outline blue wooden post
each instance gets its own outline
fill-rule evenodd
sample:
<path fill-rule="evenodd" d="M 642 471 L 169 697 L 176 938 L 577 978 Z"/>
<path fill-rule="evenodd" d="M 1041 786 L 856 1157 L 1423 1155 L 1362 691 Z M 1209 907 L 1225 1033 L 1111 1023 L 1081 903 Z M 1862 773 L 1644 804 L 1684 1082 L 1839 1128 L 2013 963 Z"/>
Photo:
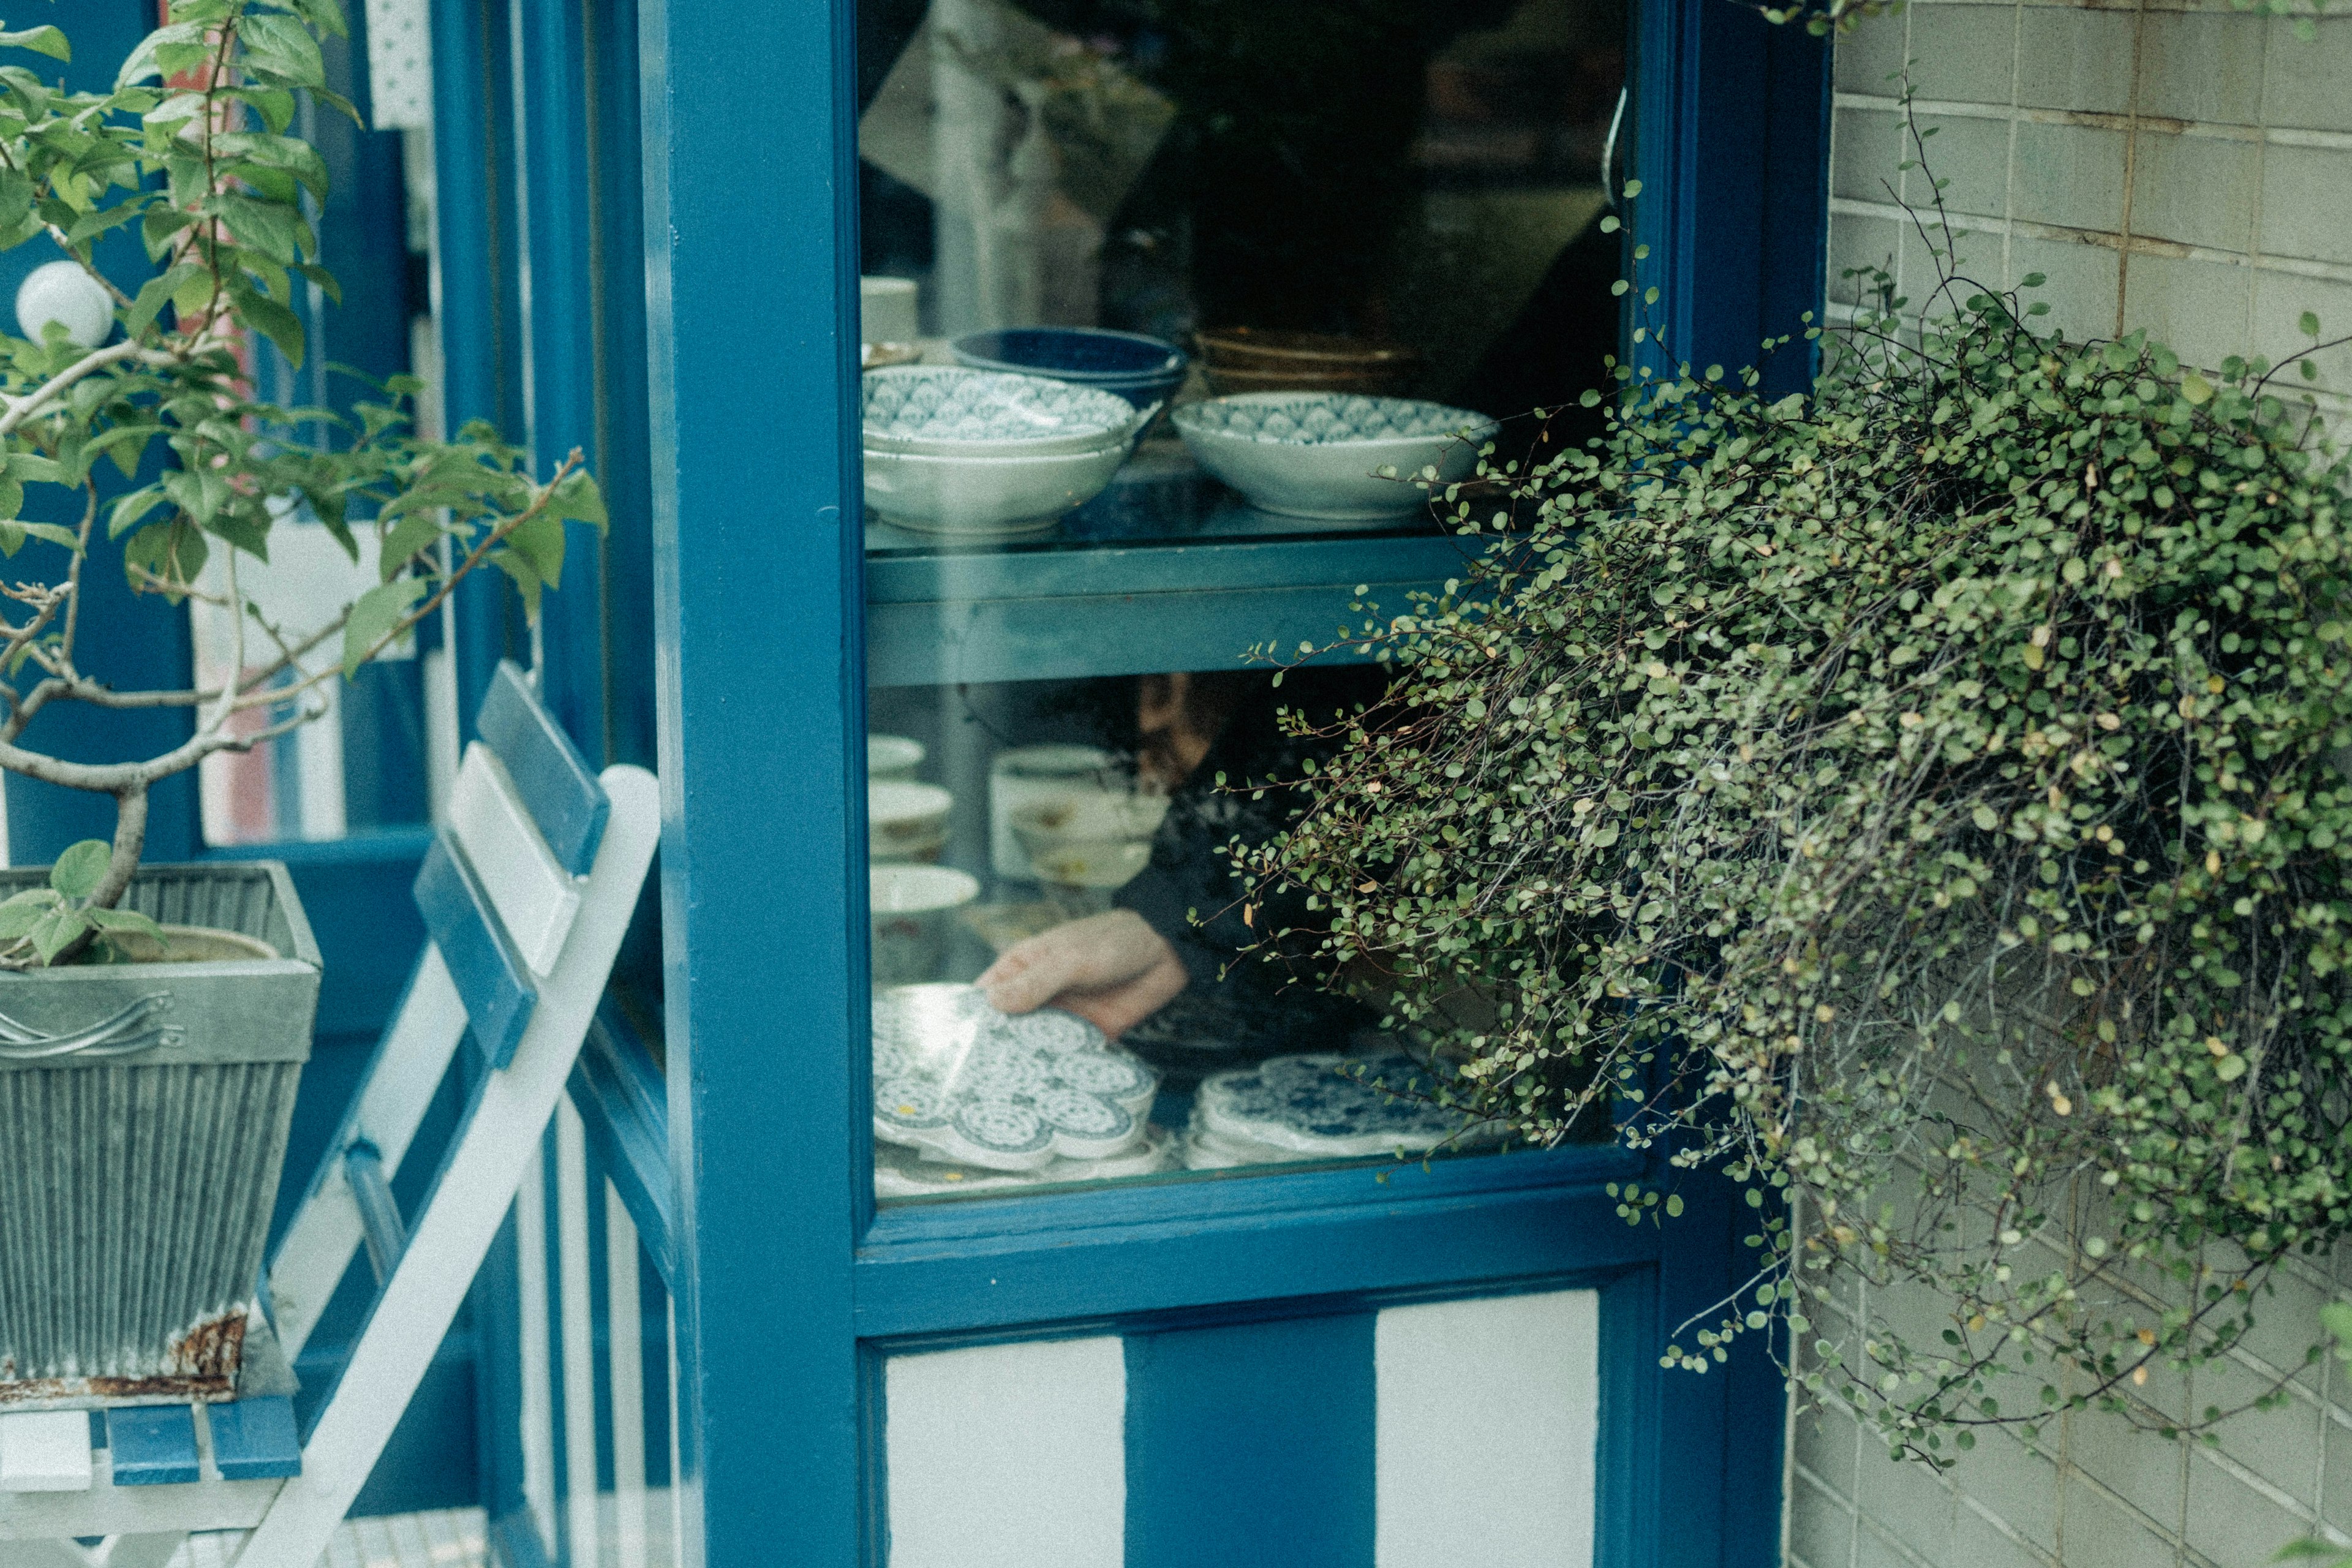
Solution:
<path fill-rule="evenodd" d="M 529 439 L 536 470 L 542 478 L 574 447 L 593 462 L 598 450 L 594 290 L 592 276 L 590 169 L 593 155 L 586 7 L 556 0 L 520 0 L 524 239 L 530 280 L 527 374 L 531 391 Z M 609 752 L 605 695 L 602 540 L 594 527 L 569 522 L 561 590 L 542 599 L 540 634 L 541 697 L 585 754 L 603 761 Z"/>
<path fill-rule="evenodd" d="M 849 1565 L 859 1561 L 859 1367 L 851 1293 L 852 1247 L 866 1205 L 861 791 L 863 661 L 856 450 L 846 395 L 856 372 L 853 25 L 844 0 L 748 6 L 723 0 L 645 0 L 640 32 L 650 381 L 669 1125 L 676 1184 L 683 1568 L 753 1563 Z"/>

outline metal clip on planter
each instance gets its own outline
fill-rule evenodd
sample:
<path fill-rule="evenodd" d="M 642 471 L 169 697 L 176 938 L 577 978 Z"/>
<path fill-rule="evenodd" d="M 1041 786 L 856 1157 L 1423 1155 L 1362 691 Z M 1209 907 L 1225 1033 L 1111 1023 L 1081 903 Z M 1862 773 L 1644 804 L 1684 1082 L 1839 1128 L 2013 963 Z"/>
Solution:
<path fill-rule="evenodd" d="M 111 1016 L 70 1035 L 48 1035 L 0 1013 L 0 1059 L 21 1062 L 50 1059 L 78 1055 L 89 1058 L 125 1056 L 157 1047 L 176 1047 L 184 1041 L 184 1030 L 175 1024 L 152 1028 L 142 1027 L 153 1015 L 169 1010 L 173 1002 L 170 992 L 158 992 L 138 999 Z"/>
<path fill-rule="evenodd" d="M 621 765 L 593 775 L 509 664 L 499 670 L 415 891 L 431 938 L 333 1142 L 267 1270 L 263 1297 L 272 1313 L 248 1329 L 294 1360 L 357 1250 L 365 1245 L 380 1287 L 364 1330 L 307 1437 L 299 1444 L 290 1401 L 277 1393 L 224 1403 L 108 1409 L 102 1441 L 81 1409 L 0 1415 L 0 1563 L 11 1568 L 162 1568 L 191 1531 L 243 1531 L 223 1557 L 226 1568 L 314 1568 L 415 1392 L 508 1211 L 574 1064 L 649 866 L 659 831 L 656 783 L 647 771 Z M 155 1023 L 172 999 L 158 992 L 77 1033 L 52 1036 L 0 1017 L 0 1058 L 124 1055 L 180 1041 L 178 1026 Z M 390 1190 L 429 1103 L 467 1037 L 477 1051 L 470 1101 L 420 1213 L 404 1220 Z M 95 1552 L 75 1541 L 110 1537 Z"/>

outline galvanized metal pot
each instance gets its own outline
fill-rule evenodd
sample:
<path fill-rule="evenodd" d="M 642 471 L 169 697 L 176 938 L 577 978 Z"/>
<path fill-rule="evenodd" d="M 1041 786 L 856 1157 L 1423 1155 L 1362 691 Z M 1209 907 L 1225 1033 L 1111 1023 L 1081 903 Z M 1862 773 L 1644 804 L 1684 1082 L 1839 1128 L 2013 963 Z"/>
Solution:
<path fill-rule="evenodd" d="M 277 956 L 175 963 L 87 963 L 0 976 L 0 1408 L 225 1397 L 235 1394 L 301 1067 L 310 1053 L 320 955 L 284 866 L 257 862 L 142 868 L 121 903 L 163 924 L 217 928 L 258 940 Z M 0 872 L 0 898 L 46 880 L 45 870 Z"/>

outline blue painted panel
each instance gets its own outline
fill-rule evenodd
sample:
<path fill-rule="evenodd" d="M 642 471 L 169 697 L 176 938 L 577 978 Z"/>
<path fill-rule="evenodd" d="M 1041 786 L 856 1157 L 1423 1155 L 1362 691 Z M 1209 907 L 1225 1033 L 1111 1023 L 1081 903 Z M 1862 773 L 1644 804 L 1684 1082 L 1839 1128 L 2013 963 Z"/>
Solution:
<path fill-rule="evenodd" d="M 537 1002 L 536 984 L 458 846 L 446 830 L 438 834 L 418 873 L 414 890 L 415 903 L 467 1010 L 471 1037 L 482 1062 L 491 1069 L 502 1068 L 510 1062 Z"/>
<path fill-rule="evenodd" d="M 107 1412 L 108 1447 L 111 1457 L 113 1483 L 119 1487 L 193 1483 L 201 1478 L 192 1408 L 183 1405 L 110 1408 Z"/>
<path fill-rule="evenodd" d="M 211 1405 L 207 1411 L 215 1465 L 226 1480 L 292 1477 L 301 1474 L 301 1456 L 291 1398 L 274 1395 Z"/>
<path fill-rule="evenodd" d="M 895 1206 L 878 1215 L 857 1258 L 857 1316 L 862 1334 L 884 1337 L 1299 1297 L 1425 1289 L 1462 1282 L 1623 1269 L 1654 1261 L 1660 1242 L 1656 1227 L 1627 1228 L 1601 1184 L 1642 1169 L 1633 1157 L 1606 1149 L 1454 1159 L 1424 1170 L 1383 1162 L 1344 1169 L 1149 1184 L 1035 1198 Z"/>
<path fill-rule="evenodd" d="M 664 1086 L 657 1068 L 616 1003 L 608 996 L 598 1007 L 568 1083 L 570 1097 L 582 1116 L 590 1150 L 622 1195 L 645 1250 L 667 1287 L 674 1280 L 675 1195 L 667 1159 L 667 1117 Z"/>
<path fill-rule="evenodd" d="M 1127 1568 L 1193 1568 L 1202 1563 L 1280 1563 L 1286 1568 L 1371 1568 L 1375 1521 L 1373 1312 L 1133 1333 L 1126 1337 Z"/>
<path fill-rule="evenodd" d="M 558 861 L 575 876 L 590 871 L 609 816 L 609 799 L 579 751 L 532 693 L 525 672 L 511 661 L 500 661 L 477 721 L 478 737 L 501 761 Z"/>

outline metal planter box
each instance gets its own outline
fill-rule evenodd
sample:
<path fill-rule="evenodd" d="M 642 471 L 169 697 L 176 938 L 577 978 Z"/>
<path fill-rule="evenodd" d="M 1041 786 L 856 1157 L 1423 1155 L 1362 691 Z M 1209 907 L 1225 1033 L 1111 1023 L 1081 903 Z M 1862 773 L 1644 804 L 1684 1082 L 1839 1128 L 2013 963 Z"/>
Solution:
<path fill-rule="evenodd" d="M 272 959 L 96 964 L 0 975 L 0 1408 L 216 1398 L 235 1394 L 302 1063 L 310 1053 L 320 957 L 286 868 L 276 862 L 144 867 L 121 903 L 166 924 L 215 927 L 258 939 L 280 955 Z M 0 872 L 0 898 L 46 880 L 46 870 Z"/>

